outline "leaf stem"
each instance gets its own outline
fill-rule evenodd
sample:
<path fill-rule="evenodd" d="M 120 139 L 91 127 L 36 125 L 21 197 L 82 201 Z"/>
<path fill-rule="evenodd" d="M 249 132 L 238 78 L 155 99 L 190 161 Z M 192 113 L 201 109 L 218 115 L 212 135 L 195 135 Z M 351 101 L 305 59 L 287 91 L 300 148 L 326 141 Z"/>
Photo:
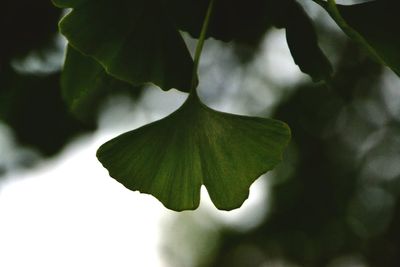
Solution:
<path fill-rule="evenodd" d="M 202 51 L 206 37 L 207 32 L 210 20 L 214 5 L 214 0 L 210 0 L 206 14 L 203 23 L 201 31 L 196 48 L 194 60 L 194 63 L 192 77 L 190 93 L 190 95 L 196 95 L 197 97 L 197 89 L 196 91 L 198 81 L 197 78 L 198 69 L 200 61 Z"/>

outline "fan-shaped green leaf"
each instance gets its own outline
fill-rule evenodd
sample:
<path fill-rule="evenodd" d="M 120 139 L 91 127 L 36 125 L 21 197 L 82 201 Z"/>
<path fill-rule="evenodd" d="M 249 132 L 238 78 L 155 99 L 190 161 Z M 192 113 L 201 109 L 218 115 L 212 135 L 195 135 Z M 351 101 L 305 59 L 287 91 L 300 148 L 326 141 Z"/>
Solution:
<path fill-rule="evenodd" d="M 121 135 L 102 145 L 97 152 L 98 159 L 109 170 L 109 174 L 129 189 L 151 194 L 157 198 L 168 208 L 178 211 L 197 208 L 200 200 L 200 186 L 204 184 L 217 208 L 227 210 L 238 208 L 247 199 L 250 185 L 262 174 L 273 168 L 281 159 L 284 148 L 287 144 L 290 137 L 289 128 L 282 122 L 269 119 L 240 116 L 218 112 L 207 107 L 195 96 L 190 96 L 180 109 L 163 119 Z"/>
<path fill-rule="evenodd" d="M 64 100 L 66 101 L 70 109 L 75 116 L 84 122 L 94 124 L 96 120 L 97 110 L 107 96 L 116 93 L 129 92 L 129 93 L 138 95 L 140 91 L 139 88 L 133 86 L 128 83 L 118 80 L 107 74 L 101 65 L 91 58 L 82 54 L 70 46 L 68 46 L 67 53 L 61 79 L 62 92 Z"/>
<path fill-rule="evenodd" d="M 74 9 L 60 21 L 60 30 L 67 38 L 70 44 L 84 54 L 91 56 L 101 63 L 107 72 L 119 79 L 129 82 L 134 85 L 151 82 L 165 90 L 175 88 L 184 91 L 188 91 L 190 87 L 193 62 L 182 38 L 166 12 L 162 1 L 157 0 L 52 0 L 58 7 L 68 7 Z"/>

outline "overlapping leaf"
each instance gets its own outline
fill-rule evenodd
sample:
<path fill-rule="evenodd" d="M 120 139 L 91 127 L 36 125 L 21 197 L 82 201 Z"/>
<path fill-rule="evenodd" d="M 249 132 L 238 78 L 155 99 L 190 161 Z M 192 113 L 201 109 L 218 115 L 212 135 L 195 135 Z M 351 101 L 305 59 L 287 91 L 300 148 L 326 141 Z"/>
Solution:
<path fill-rule="evenodd" d="M 97 111 L 105 98 L 112 94 L 127 92 L 133 95 L 138 95 L 141 89 L 114 78 L 106 73 L 103 67 L 90 57 L 82 55 L 80 52 L 69 46 L 67 50 L 67 53 L 61 80 L 63 98 L 64 98 L 73 114 L 81 120 L 87 123 L 94 124 L 96 120 Z"/>
<path fill-rule="evenodd" d="M 52 0 L 58 7 L 66 7 L 74 9 L 60 22 L 60 30 L 67 38 L 70 44 L 84 54 L 91 56 L 101 63 L 107 72 L 119 79 L 135 85 L 151 82 L 166 90 L 174 88 L 184 91 L 188 91 L 190 87 L 193 62 L 182 38 L 169 17 L 161 0 Z"/>
<path fill-rule="evenodd" d="M 229 210 L 240 207 L 248 196 L 250 185 L 262 174 L 270 170 L 281 160 L 283 149 L 287 144 L 290 137 L 289 129 L 284 123 L 269 119 L 240 116 L 218 112 L 210 109 L 202 104 L 197 97 L 192 95 L 180 109 L 163 119 L 130 132 L 121 135 L 101 146 L 97 153 L 99 160 L 109 170 L 109 174 L 129 189 L 151 194 L 160 200 L 166 207 L 177 211 L 197 208 L 200 200 L 200 188 L 203 183 L 206 187 L 212 200 L 218 209 Z"/>
<path fill-rule="evenodd" d="M 342 29 L 353 39 L 365 47 L 375 59 L 391 68 L 396 74 L 400 76 L 400 32 L 399 28 L 400 22 L 400 18 L 398 14 L 398 1 L 378 0 L 349 6 L 339 5 L 335 5 L 333 0 L 328 4 L 323 5 Z"/>
<path fill-rule="evenodd" d="M 289 2 L 290 4 L 286 7 L 287 17 L 285 24 L 287 42 L 294 60 L 303 72 L 308 74 L 312 77 L 313 81 L 329 80 L 332 73 L 332 67 L 329 61 L 319 47 L 317 37 L 311 20 L 300 5 L 295 2 Z"/>
<path fill-rule="evenodd" d="M 300 5 L 296 1 L 290 0 L 252 0 L 243 5 L 243 1 L 237 1 L 223 0 L 216 2 L 208 34 L 210 36 L 224 41 L 255 42 L 259 41 L 263 35 L 272 25 L 282 28 L 286 28 L 287 38 L 288 44 L 295 62 L 300 68 L 304 72 L 310 75 L 314 81 L 326 80 L 330 79 L 332 68 L 329 61 L 319 47 L 316 34 L 311 20 Z M 179 27 L 183 30 L 187 31 L 194 36 L 198 38 L 208 1 L 180 0 L 171 0 L 168 5 L 176 20 Z"/>
<path fill-rule="evenodd" d="M 215 4 L 207 35 L 214 38 L 225 41 L 229 41 L 233 40 L 248 43 L 254 43 L 260 40 L 261 38 L 271 25 L 268 6 L 268 0 L 247 0 L 245 4 L 242 0 L 217 0 Z M 188 32 L 197 39 L 199 37 L 205 13 L 210 0 L 169 0 L 168 7 L 180 29 Z"/>
<path fill-rule="evenodd" d="M 286 39 L 293 58 L 295 62 L 303 72 L 311 76 L 314 81 L 329 80 L 332 72 L 331 64 L 319 46 L 316 33 L 312 21 L 299 3 L 294 0 L 266 0 L 267 5 L 271 19 L 273 25 L 278 28 L 284 28 L 286 31 Z"/>

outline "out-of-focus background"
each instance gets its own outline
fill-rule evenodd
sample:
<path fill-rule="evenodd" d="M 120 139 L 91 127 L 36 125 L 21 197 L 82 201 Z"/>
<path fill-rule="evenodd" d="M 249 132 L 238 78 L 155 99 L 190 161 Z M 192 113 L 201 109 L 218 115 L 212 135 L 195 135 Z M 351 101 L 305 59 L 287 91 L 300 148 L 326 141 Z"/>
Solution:
<path fill-rule="evenodd" d="M 230 212 L 217 211 L 204 190 L 199 210 L 178 213 L 167 210 L 153 197 L 128 190 L 111 178 L 95 157 L 96 150 L 102 143 L 119 134 L 163 117 L 177 108 L 185 99 L 186 95 L 175 90 L 164 92 L 155 87 L 137 88 L 135 92 L 105 92 L 95 112 L 98 117 L 95 124 L 88 126 L 72 116 L 63 102 L 59 82 L 66 42 L 57 32 L 57 23 L 63 12 L 51 5 L 50 1 L 21 1 L 6 1 L 0 16 L 0 140 L 0 266 L 8 267 L 87 266 L 202 266 L 259 267 L 326 266 L 333 267 L 400 266 L 400 79 L 388 69 L 373 62 L 361 49 L 350 42 L 321 9 L 310 1 L 302 3 L 315 22 L 321 46 L 334 64 L 335 73 L 332 85 L 314 84 L 294 63 L 286 43 L 284 31 L 271 28 L 254 43 L 225 43 L 211 39 L 207 41 L 200 69 L 200 95 L 204 102 L 218 110 L 241 114 L 272 117 L 285 121 L 291 126 L 293 137 L 282 162 L 275 170 L 263 176 L 252 185 L 250 196 L 241 208 Z M 195 41 L 185 35 L 187 43 L 193 48 Z"/>

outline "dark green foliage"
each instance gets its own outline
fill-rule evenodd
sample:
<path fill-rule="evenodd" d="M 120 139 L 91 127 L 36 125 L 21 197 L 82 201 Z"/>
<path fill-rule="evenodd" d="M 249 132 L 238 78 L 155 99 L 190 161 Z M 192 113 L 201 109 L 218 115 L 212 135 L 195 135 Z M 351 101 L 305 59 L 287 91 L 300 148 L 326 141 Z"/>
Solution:
<path fill-rule="evenodd" d="M 91 56 L 101 63 L 107 72 L 117 78 L 128 82 L 134 85 L 140 85 L 144 83 L 153 83 L 166 90 L 173 88 L 189 92 L 193 67 L 191 58 L 182 38 L 179 34 L 165 10 L 161 0 L 141 1 L 117 0 L 119 1 L 103 0 L 60 1 L 53 0 L 57 6 L 74 8 L 60 23 L 60 30 L 67 38 L 71 46 L 86 55 Z"/>
<path fill-rule="evenodd" d="M 376 54 L 398 75 L 400 75 L 400 55 L 399 51 L 400 45 L 400 37 L 399 32 L 400 18 L 398 12 L 397 13 L 399 7 L 397 1 L 378 1 L 347 7 L 343 6 L 339 9 L 343 17 L 348 24 L 350 26 L 362 35 L 367 43 L 374 49 Z"/>
<path fill-rule="evenodd" d="M 317 37 L 312 24 L 311 20 L 300 5 L 296 2 L 292 0 L 269 0 L 265 1 L 257 0 L 247 1 L 245 5 L 240 1 L 221 0 L 216 2 L 212 18 L 208 32 L 208 36 L 225 41 L 235 41 L 241 43 L 246 43 L 253 44 L 258 42 L 269 28 L 273 26 L 286 29 L 288 44 L 294 59 L 302 71 L 310 75 L 314 81 L 329 80 L 332 72 L 332 68 L 327 58 L 318 46 Z M 188 32 L 193 36 L 198 38 L 206 9 L 209 1 L 201 1 L 175 0 L 171 2 L 171 10 L 179 28 Z"/>
<path fill-rule="evenodd" d="M 331 78 L 332 68 L 329 61 L 319 47 L 316 34 L 311 20 L 300 5 L 294 2 L 288 6 L 287 12 L 288 18 L 285 24 L 287 42 L 294 60 L 303 72 L 309 74 L 315 82 L 323 80 L 327 81 Z"/>
<path fill-rule="evenodd" d="M 391 68 L 397 75 L 400 75 L 400 55 L 399 51 L 400 43 L 399 27 L 400 23 L 400 19 L 398 13 L 398 1 L 379 0 L 350 6 L 336 5 L 325 5 L 325 7 L 341 28 L 355 41 L 364 46 L 367 51 L 379 62 L 384 64 Z"/>
<path fill-rule="evenodd" d="M 61 11 L 53 7 L 50 1 L 38 1 L 22 0 L 20 1 L 6 0 L 1 3 L 0 30 L 1 34 L 0 57 L 0 71 L 4 68 L 8 61 L 16 57 L 23 57 L 33 50 L 40 49 L 47 45 L 56 32 L 57 30 L 57 22 L 61 16 Z"/>
<path fill-rule="evenodd" d="M 332 73 L 332 68 L 330 63 L 318 45 L 317 36 L 312 21 L 299 3 L 294 0 L 283 0 L 279 1 L 275 0 L 268 0 L 270 13 L 274 26 L 285 29 L 287 42 L 292 55 L 295 62 L 299 67 L 301 71 L 311 76 L 311 77 L 315 82 L 323 80 L 327 82 L 330 78 Z"/>
<path fill-rule="evenodd" d="M 0 77 L 0 119 L 4 122 L 11 126 L 19 142 L 24 145 L 38 150 L 48 156 L 53 155 L 58 152 L 65 144 L 69 140 L 74 136 L 90 129 L 77 121 L 69 112 L 61 96 L 61 92 L 59 84 L 60 74 L 56 73 L 51 75 L 42 76 L 28 75 L 20 75 L 11 70 L 3 71 Z"/>
<path fill-rule="evenodd" d="M 10 127 L 16 138 L 18 144 L 34 149 L 44 156 L 52 156 L 60 151 L 69 140 L 81 133 L 87 132 L 91 129 L 77 121 L 69 112 L 62 98 L 59 84 L 60 72 L 38 75 L 32 74 L 18 73 L 11 66 L 11 62 L 16 59 L 22 59 L 32 52 L 44 53 L 45 50 L 54 46 L 53 42 L 57 32 L 57 23 L 62 12 L 47 1 L 16 1 L 6 0 L 2 5 L 2 14 L 0 18 L 0 31 L 2 35 L 0 49 L 0 121 Z"/>
<path fill-rule="evenodd" d="M 248 0 L 245 5 L 241 0 L 220 0 L 216 1 L 207 36 L 226 41 L 232 41 L 248 43 L 255 43 L 260 40 L 271 25 L 270 14 L 271 11 L 268 8 L 268 1 L 260 0 Z M 205 0 L 198 1 L 196 0 L 173 0 L 168 2 L 168 6 L 179 29 L 189 32 L 195 38 L 199 37 L 201 28 L 209 1 Z"/>

